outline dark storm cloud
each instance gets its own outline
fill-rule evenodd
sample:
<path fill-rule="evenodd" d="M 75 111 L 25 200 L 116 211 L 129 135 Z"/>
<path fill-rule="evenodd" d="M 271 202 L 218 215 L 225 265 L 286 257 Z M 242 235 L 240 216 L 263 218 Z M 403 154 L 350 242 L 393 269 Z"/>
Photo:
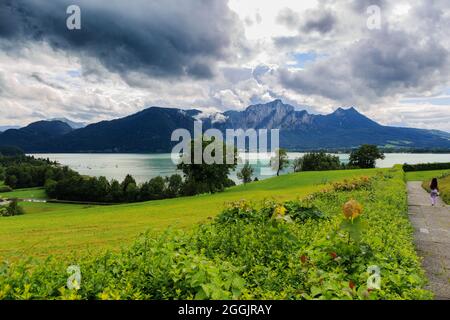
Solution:
<path fill-rule="evenodd" d="M 307 32 L 318 32 L 323 34 L 331 32 L 333 28 L 337 22 L 337 20 L 335 16 L 332 12 L 328 11 L 315 11 L 311 13 L 311 16 L 307 18 L 306 22 L 301 27 L 302 31 Z"/>
<path fill-rule="evenodd" d="M 276 18 L 276 22 L 287 27 L 291 29 L 297 29 L 306 33 L 313 32 L 318 32 L 323 34 L 332 31 L 334 27 L 337 23 L 337 19 L 334 13 L 328 10 L 307 10 L 303 16 L 289 8 L 285 8 L 279 12 Z M 278 39 L 284 39 L 282 37 Z"/>
<path fill-rule="evenodd" d="M 351 60 L 353 75 L 358 78 L 367 80 L 367 85 L 373 88 L 377 94 L 383 94 L 389 91 L 393 88 L 419 88 L 426 89 L 430 88 L 443 80 L 447 73 L 448 69 L 446 66 L 449 61 L 449 54 L 446 49 L 433 39 L 419 39 L 413 36 L 403 32 L 379 32 L 376 38 L 358 43 L 351 51 Z"/>
<path fill-rule="evenodd" d="M 294 48 L 300 44 L 309 42 L 313 38 L 323 35 L 332 33 L 337 26 L 339 21 L 336 14 L 337 13 L 327 9 L 320 9 L 306 10 L 302 15 L 286 7 L 279 12 L 276 18 L 277 23 L 290 29 L 299 31 L 296 35 L 288 36 L 279 36 L 272 39 L 274 42 L 275 46 L 281 49 L 287 49 Z"/>
<path fill-rule="evenodd" d="M 131 0 L 125 1 L 113 0 L 107 1 L 79 0 L 2 0 L 0 7 L 0 37 L 18 45 L 27 41 L 46 41 L 53 47 L 96 58 L 110 70 L 121 73 L 132 71 L 138 71 L 154 76 L 175 76 L 186 75 L 199 78 L 207 78 L 212 77 L 216 61 L 230 59 L 234 53 L 234 46 L 238 40 L 234 36 L 240 28 L 237 17 L 230 11 L 225 0 L 169 0 L 159 1 Z M 81 6 L 81 30 L 67 30 L 66 25 L 66 8 L 73 4 Z"/>
<path fill-rule="evenodd" d="M 282 84 L 301 93 L 319 95 L 345 103 L 372 102 L 384 97 L 415 90 L 421 93 L 448 82 L 449 62 L 449 52 L 439 42 L 432 38 L 424 39 L 402 31 L 395 31 L 384 30 L 372 33 L 371 37 L 359 41 L 351 47 L 328 59 L 315 63 L 305 70 L 298 72 L 293 72 L 286 70 L 280 71 L 280 80 Z"/>

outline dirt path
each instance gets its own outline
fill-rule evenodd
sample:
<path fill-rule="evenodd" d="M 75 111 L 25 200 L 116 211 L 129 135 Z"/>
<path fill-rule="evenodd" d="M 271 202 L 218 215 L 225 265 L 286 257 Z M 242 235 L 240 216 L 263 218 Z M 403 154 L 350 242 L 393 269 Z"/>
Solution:
<path fill-rule="evenodd" d="M 423 266 L 426 271 L 429 281 L 427 288 L 435 293 L 435 299 L 444 300 L 450 300 L 450 207 L 439 198 L 435 207 L 431 206 L 429 195 L 422 187 L 420 182 L 408 182 L 407 186 L 408 190 L 408 196 L 409 216 L 412 223 L 415 228 L 415 241 L 418 254 L 423 258 Z"/>

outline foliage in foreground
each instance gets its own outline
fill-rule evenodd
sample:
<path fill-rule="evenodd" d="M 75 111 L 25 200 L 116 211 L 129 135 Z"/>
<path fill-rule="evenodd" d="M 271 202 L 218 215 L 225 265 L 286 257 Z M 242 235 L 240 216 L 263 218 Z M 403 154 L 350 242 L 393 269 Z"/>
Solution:
<path fill-rule="evenodd" d="M 412 242 L 412 230 L 407 215 L 406 195 L 402 170 L 396 169 L 385 175 L 381 173 L 373 179 L 364 178 L 334 185 L 303 200 L 280 203 L 269 201 L 256 205 L 244 201 L 230 204 L 214 221 L 200 225 L 191 232 L 169 231 L 157 238 L 143 237 L 130 248 L 118 253 L 109 253 L 94 257 L 73 258 L 71 262 L 50 258 L 43 263 L 24 262 L 0 267 L 0 299 L 424 299 L 431 298 L 431 294 L 423 289 L 425 278 Z M 82 275 L 78 290 L 67 289 L 67 267 L 71 264 L 79 265 Z M 375 266 L 380 269 L 381 282 L 379 290 L 367 287 Z"/>

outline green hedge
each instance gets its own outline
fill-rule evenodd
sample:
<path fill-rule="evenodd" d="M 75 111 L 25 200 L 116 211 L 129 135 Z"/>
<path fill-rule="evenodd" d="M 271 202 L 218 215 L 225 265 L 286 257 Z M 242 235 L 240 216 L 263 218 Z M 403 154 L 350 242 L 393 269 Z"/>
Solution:
<path fill-rule="evenodd" d="M 67 259 L 50 258 L 42 262 L 22 262 L 0 266 L 0 299 L 357 299 L 431 299 L 431 293 L 423 289 L 426 280 L 413 244 L 413 230 L 408 218 L 405 186 L 401 169 L 382 171 L 374 178 L 364 178 L 334 185 L 303 200 L 278 203 L 267 201 L 257 205 L 243 201 L 231 204 L 216 218 L 210 222 L 199 225 L 190 231 L 169 231 L 155 238 L 145 235 L 131 247 L 118 253 L 106 253 L 92 257 L 86 256 Z M 341 206 L 353 198 L 362 205 L 363 210 L 353 225 L 348 225 Z M 66 285 L 69 265 L 79 265 L 82 276 L 79 290 L 69 290 Z M 369 271 L 372 265 L 380 269 L 381 288 L 377 290 L 368 288 Z M 357 224 L 359 232 L 353 229 Z"/>
<path fill-rule="evenodd" d="M 437 170 L 441 170 L 450 169 L 450 162 L 446 163 L 428 163 L 411 165 L 409 164 L 404 164 L 402 169 L 406 172 L 418 171 Z"/>

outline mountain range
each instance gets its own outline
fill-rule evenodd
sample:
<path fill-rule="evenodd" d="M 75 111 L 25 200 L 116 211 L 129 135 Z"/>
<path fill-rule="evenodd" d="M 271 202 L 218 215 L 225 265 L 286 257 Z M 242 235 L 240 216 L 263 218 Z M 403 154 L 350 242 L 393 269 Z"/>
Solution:
<path fill-rule="evenodd" d="M 216 128 L 222 131 L 226 129 L 280 129 L 280 144 L 284 149 L 301 151 L 322 149 L 335 150 L 353 148 L 366 143 L 399 149 L 450 149 L 450 134 L 442 131 L 384 126 L 363 115 L 354 108 L 345 109 L 339 108 L 329 115 L 319 115 L 297 110 L 292 106 L 276 100 L 265 104 L 252 105 L 242 111 L 228 111 L 221 113 L 207 113 L 194 109 L 187 110 L 171 108 L 152 107 L 126 117 L 109 121 L 103 121 L 85 126 L 81 125 L 73 127 L 65 118 L 47 121 L 39 121 L 19 129 L 10 129 L 0 134 L 0 146 L 16 146 L 29 153 L 38 152 L 170 152 L 176 142 L 171 142 L 171 134 L 175 129 L 184 128 L 192 132 L 195 120 L 203 121 L 203 129 Z"/>

